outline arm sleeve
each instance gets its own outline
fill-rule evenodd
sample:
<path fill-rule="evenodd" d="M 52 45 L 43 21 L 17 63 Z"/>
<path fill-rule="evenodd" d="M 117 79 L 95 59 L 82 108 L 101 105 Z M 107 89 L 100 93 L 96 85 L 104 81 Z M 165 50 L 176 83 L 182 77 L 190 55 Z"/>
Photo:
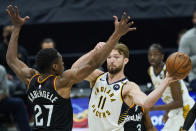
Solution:
<path fill-rule="evenodd" d="M 183 129 L 188 131 L 190 127 L 191 127 L 195 120 L 196 116 L 196 102 L 189 112 L 185 120 L 183 127 Z"/>
<path fill-rule="evenodd" d="M 187 43 L 189 43 L 187 38 L 186 37 L 182 37 L 181 41 L 180 39 L 179 47 L 178 51 L 181 52 L 183 52 L 187 54 L 188 55 L 190 55 L 190 51 L 189 44 Z"/>
<path fill-rule="evenodd" d="M 179 47 L 178 51 L 181 52 L 187 53 L 186 54 L 191 57 L 189 58 L 191 59 L 193 67 L 194 66 L 196 66 L 196 55 L 194 55 L 190 56 L 190 52 L 190 48 L 191 48 L 189 44 L 190 43 L 192 42 L 188 39 L 189 38 L 183 37 L 182 38 L 180 41 Z"/>
<path fill-rule="evenodd" d="M 8 83 L 7 76 L 5 75 L 7 75 L 6 71 L 4 67 L 0 65 L 0 96 L 3 92 L 4 93 L 8 95 L 9 94 Z"/>

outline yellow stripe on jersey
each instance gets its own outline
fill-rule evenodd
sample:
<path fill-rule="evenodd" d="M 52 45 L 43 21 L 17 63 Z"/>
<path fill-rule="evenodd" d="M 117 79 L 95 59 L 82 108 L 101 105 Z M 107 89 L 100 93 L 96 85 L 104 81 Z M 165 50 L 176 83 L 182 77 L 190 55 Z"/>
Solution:
<path fill-rule="evenodd" d="M 144 111 L 144 107 L 141 107 L 142 109 L 143 114 L 145 110 Z"/>
<path fill-rule="evenodd" d="M 183 109 L 183 115 L 184 119 L 185 119 L 187 115 L 190 110 L 190 105 L 188 104 L 184 106 Z"/>
<path fill-rule="evenodd" d="M 30 85 L 30 84 L 33 78 L 36 76 L 40 75 L 41 74 L 36 74 L 32 76 L 29 81 L 27 87 L 28 90 Z"/>
<path fill-rule="evenodd" d="M 148 71 L 147 71 L 149 76 L 151 77 L 151 70 L 150 72 L 151 67 L 151 65 L 148 69 Z"/>
<path fill-rule="evenodd" d="M 106 73 L 103 73 L 101 74 L 96 78 L 95 82 L 92 86 L 91 88 L 93 88 L 95 84 L 96 84 L 98 79 L 104 74 Z"/>
<path fill-rule="evenodd" d="M 58 76 L 56 76 L 53 81 L 53 85 L 56 92 L 56 80 Z"/>
<path fill-rule="evenodd" d="M 123 104 L 122 90 L 123 86 L 127 83 L 126 82 L 124 83 L 121 81 L 122 84 L 120 88 L 120 97 Z"/>
<path fill-rule="evenodd" d="M 130 105 L 129 109 L 133 107 L 135 105 L 134 102 L 133 102 L 131 106 Z"/>
<path fill-rule="evenodd" d="M 40 75 L 38 78 L 37 82 L 41 84 L 42 83 L 46 81 L 49 77 L 53 76 L 55 75 L 50 75 L 48 76 L 44 79 L 41 81 L 40 80 Z"/>
<path fill-rule="evenodd" d="M 122 123 L 128 114 L 128 111 L 132 108 L 128 108 L 124 113 L 120 115 L 120 117 L 118 121 L 118 124 Z"/>

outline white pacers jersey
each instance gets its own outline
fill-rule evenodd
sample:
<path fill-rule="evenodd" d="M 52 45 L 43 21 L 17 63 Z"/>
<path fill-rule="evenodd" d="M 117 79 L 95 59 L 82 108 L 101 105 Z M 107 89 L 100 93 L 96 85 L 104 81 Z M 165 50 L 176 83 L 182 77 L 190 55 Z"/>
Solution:
<path fill-rule="evenodd" d="M 128 81 L 126 78 L 125 78 L 119 81 L 115 82 L 111 84 L 108 83 L 108 73 L 103 73 L 105 74 L 100 75 L 97 79 L 94 86 L 93 86 L 89 104 L 88 113 L 88 119 L 89 127 L 90 131 L 124 131 L 124 126 L 123 128 L 124 122 L 123 124 L 124 118 L 124 116 L 122 119 L 122 115 L 123 113 L 121 112 L 123 103 L 122 96 L 121 98 L 122 92 L 121 93 L 123 85 Z"/>
<path fill-rule="evenodd" d="M 177 112 L 172 114 L 174 115 L 179 113 L 176 113 L 180 110 L 183 110 L 183 115 L 185 118 L 187 114 L 190 109 L 194 105 L 194 101 L 189 94 L 186 86 L 183 80 L 180 80 L 180 85 L 182 86 L 178 88 L 181 88 L 183 103 L 183 109 L 181 108 L 175 109 L 171 111 L 173 112 Z M 150 66 L 148 71 L 151 78 L 153 84 L 156 89 L 160 84 L 161 82 L 165 77 L 165 74 L 166 66 L 164 66 L 162 71 L 157 76 L 154 74 L 154 70 L 152 66 Z M 165 103 L 167 104 L 172 102 L 173 100 L 171 91 L 170 87 L 169 88 L 168 86 L 164 92 L 161 97 L 164 102 Z M 168 115 L 171 114 L 170 112 Z"/>

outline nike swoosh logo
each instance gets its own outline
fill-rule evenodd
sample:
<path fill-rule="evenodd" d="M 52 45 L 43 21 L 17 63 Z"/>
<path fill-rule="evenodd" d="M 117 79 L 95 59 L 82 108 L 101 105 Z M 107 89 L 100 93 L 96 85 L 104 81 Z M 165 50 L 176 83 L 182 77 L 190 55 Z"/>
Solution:
<path fill-rule="evenodd" d="M 106 81 L 104 80 L 100 78 L 100 81 Z"/>

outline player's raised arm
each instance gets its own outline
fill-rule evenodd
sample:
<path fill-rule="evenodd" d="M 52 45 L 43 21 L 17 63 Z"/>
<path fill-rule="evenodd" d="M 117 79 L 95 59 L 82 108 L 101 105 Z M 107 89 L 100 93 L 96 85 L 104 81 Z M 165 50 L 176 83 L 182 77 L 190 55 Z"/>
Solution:
<path fill-rule="evenodd" d="M 130 83 L 130 82 L 126 85 L 129 89 L 127 93 L 128 93 L 129 96 L 133 98 L 133 102 L 137 105 L 143 106 L 146 109 L 150 109 L 158 100 L 161 96 L 162 94 L 169 85 L 170 83 L 178 80 L 179 79 L 174 76 L 170 76 L 167 72 L 166 77 L 161 83 L 160 86 L 150 93 L 148 96 L 141 91 L 138 85 L 134 83 Z"/>
<path fill-rule="evenodd" d="M 119 22 L 117 16 L 114 16 L 115 22 L 114 20 L 115 29 L 113 33 L 104 45 L 100 48 L 99 49 L 90 51 L 89 53 L 81 57 L 74 65 L 70 70 L 64 72 L 63 74 L 65 78 L 71 78 L 70 80 L 71 84 L 73 84 L 82 80 L 88 76 L 90 74 L 97 68 L 102 65 L 110 53 L 121 37 L 127 33 L 127 32 L 135 30 L 137 28 L 131 28 L 129 27 L 133 24 L 132 20 L 130 23 L 130 18 L 129 16 L 127 17 L 125 12 L 124 12 L 120 21 Z M 68 76 L 70 77 L 67 77 Z"/>
<path fill-rule="evenodd" d="M 85 80 L 89 81 L 92 85 L 93 84 L 98 76 L 101 74 L 105 73 L 104 72 L 98 69 L 97 69 L 93 71 L 90 75 L 85 78 Z M 86 56 L 87 58 L 89 54 L 90 56 L 90 52 L 81 57 L 72 65 L 72 69 L 77 68 L 81 65 L 79 64 L 86 59 Z M 104 42 L 99 42 L 92 51 L 95 51 L 101 49 L 99 48 L 103 48 L 103 45 L 107 44 Z"/>
<path fill-rule="evenodd" d="M 19 60 L 17 56 L 18 45 L 18 41 L 19 33 L 23 24 L 30 18 L 27 16 L 23 18 L 19 16 L 18 8 L 11 5 L 9 5 L 6 10 L 11 20 L 14 27 L 12 33 L 8 47 L 7 53 L 6 55 L 6 59 L 9 66 L 23 82 L 27 84 L 29 79 L 36 71 L 30 68 L 28 68 L 28 66 L 20 60 Z"/>

